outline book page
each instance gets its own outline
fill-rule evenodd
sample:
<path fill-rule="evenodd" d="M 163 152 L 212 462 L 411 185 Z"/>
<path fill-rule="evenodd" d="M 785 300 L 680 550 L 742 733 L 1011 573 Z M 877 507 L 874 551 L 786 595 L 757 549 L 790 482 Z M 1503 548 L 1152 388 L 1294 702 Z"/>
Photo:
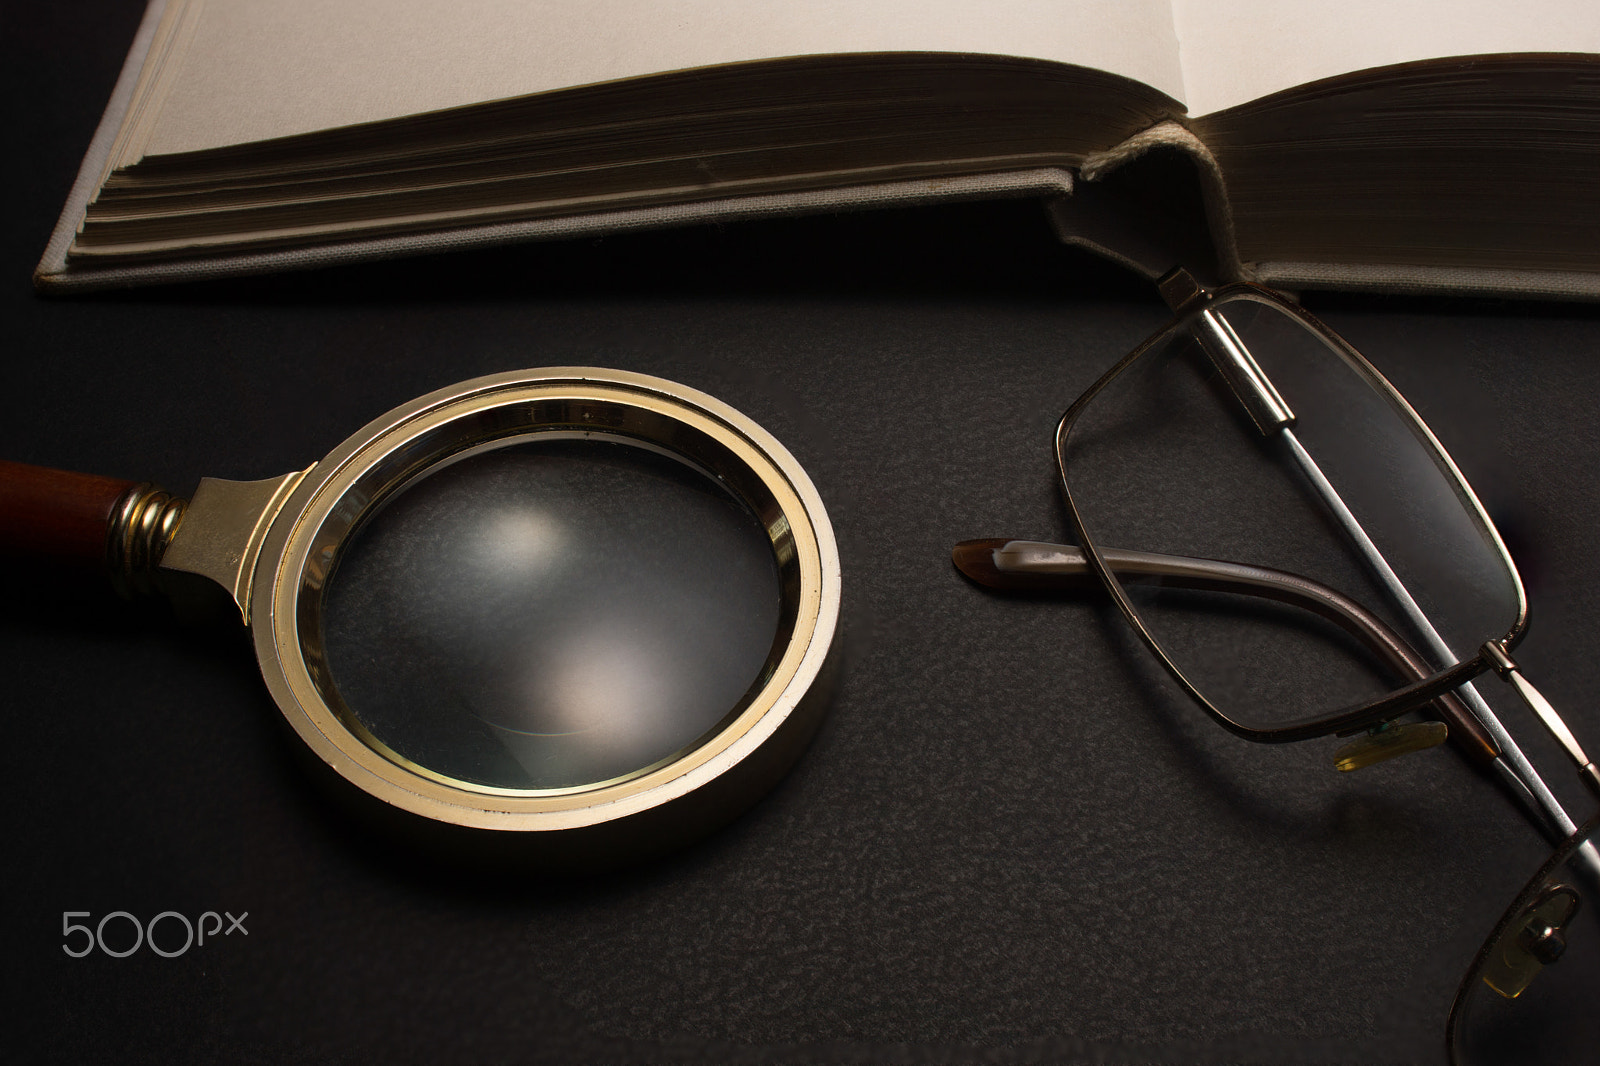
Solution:
<path fill-rule="evenodd" d="M 1293 0 L 1172 0 L 1183 70 L 1184 98 L 1193 117 L 1211 113 L 1315 80 L 1379 66 L 1426 59 L 1495 53 L 1600 51 L 1600 16 L 1594 0 Z"/>
<path fill-rule="evenodd" d="M 746 60 L 843 52 L 944 51 L 1002 54 L 1090 66 L 1138 80 L 1181 100 L 1182 84 L 1169 0 L 785 0 L 341 0 L 186 0 L 204 4 L 187 54 L 173 65 L 166 98 L 139 155 L 177 153 L 238 144 L 618 79 Z"/>

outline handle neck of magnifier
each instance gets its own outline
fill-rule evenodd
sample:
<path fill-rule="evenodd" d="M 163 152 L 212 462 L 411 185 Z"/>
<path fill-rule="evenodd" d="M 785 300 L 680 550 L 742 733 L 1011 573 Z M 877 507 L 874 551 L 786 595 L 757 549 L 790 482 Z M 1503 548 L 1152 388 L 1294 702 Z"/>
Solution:
<path fill-rule="evenodd" d="M 144 592 L 182 518 L 187 502 L 150 484 L 66 471 L 0 460 L 0 559 L 12 565 L 37 562 L 83 573 L 99 569 L 108 573 L 120 593 Z"/>

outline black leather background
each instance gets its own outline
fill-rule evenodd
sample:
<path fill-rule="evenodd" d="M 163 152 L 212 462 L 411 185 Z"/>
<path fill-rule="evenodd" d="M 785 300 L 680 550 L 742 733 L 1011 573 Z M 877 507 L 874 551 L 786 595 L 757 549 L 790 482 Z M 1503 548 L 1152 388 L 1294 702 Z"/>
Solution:
<path fill-rule="evenodd" d="M 306 466 L 371 417 L 431 389 L 478 374 L 527 366 L 597 364 L 662 375 L 714 393 L 770 428 L 813 473 L 843 548 L 847 620 L 844 673 L 826 725 L 794 773 L 734 826 L 672 858 L 596 879 L 484 878 L 378 845 L 327 805 L 302 771 L 240 631 L 196 630 L 11 575 L 0 614 L 3 691 L 5 1036 L 11 1061 L 632 1063 L 1441 1062 L 1447 1005 L 1477 941 L 1540 858 L 1541 842 L 1489 781 L 1442 748 L 1343 777 L 1330 769 L 1331 740 L 1268 748 L 1233 739 L 1161 687 L 1103 603 L 1005 599 L 968 586 L 948 563 L 951 544 L 974 536 L 1064 537 L 1048 446 L 1064 404 L 1165 318 L 1152 286 L 1053 243 L 1037 204 L 1013 203 L 708 228 L 67 300 L 36 298 L 28 281 L 140 16 L 138 0 L 63 0 L 8 12 L 4 31 L 5 195 L 0 201 L 0 456 L 190 488 L 202 475 L 257 479 Z M 1534 623 L 1519 659 L 1594 744 L 1600 744 L 1600 560 L 1593 529 L 1600 510 L 1600 317 L 1584 306 L 1313 296 L 1307 302 L 1383 367 L 1431 420 L 1500 519 L 1526 571 Z M 177 957 L 71 958 L 62 951 L 62 912 L 248 912 L 247 930 Z"/>

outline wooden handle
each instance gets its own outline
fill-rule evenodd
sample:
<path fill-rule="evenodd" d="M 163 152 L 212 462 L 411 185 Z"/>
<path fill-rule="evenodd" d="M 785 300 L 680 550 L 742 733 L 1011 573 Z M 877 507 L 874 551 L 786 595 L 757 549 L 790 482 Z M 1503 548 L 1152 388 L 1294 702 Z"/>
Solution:
<path fill-rule="evenodd" d="M 80 568 L 105 567 L 108 561 L 108 540 L 110 525 L 124 497 L 136 487 L 136 482 L 59 470 L 0 460 L 0 559 L 10 564 L 39 559 Z"/>

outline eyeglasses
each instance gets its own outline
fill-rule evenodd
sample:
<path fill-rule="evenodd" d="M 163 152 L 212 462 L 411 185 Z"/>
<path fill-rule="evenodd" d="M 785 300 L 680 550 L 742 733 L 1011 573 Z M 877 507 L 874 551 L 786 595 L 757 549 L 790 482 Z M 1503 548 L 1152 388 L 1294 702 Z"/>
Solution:
<path fill-rule="evenodd" d="M 1592 796 L 1600 796 L 1600 773 L 1559 714 L 1522 674 L 1511 653 L 1527 628 L 1527 603 L 1520 576 L 1485 509 L 1443 447 L 1409 404 L 1370 363 L 1328 328 L 1275 293 L 1248 285 L 1206 292 L 1180 271 L 1161 282 L 1176 319 L 1109 370 L 1067 410 L 1056 431 L 1056 457 L 1076 546 L 1013 540 L 967 541 L 954 548 L 954 562 L 972 580 L 996 589 L 1104 589 L 1177 685 L 1222 727 L 1255 742 L 1289 742 L 1334 735 L 1347 740 L 1333 755 L 1339 770 L 1350 771 L 1452 739 L 1463 753 L 1491 771 L 1558 850 L 1508 912 L 1470 968 L 1450 1017 L 1450 1045 L 1455 1061 L 1590 1061 L 1595 1051 L 1593 996 L 1600 983 L 1600 944 L 1593 943 L 1600 882 L 1595 821 L 1580 829 L 1472 682 L 1491 671 L 1509 683 L 1571 760 Z"/>

